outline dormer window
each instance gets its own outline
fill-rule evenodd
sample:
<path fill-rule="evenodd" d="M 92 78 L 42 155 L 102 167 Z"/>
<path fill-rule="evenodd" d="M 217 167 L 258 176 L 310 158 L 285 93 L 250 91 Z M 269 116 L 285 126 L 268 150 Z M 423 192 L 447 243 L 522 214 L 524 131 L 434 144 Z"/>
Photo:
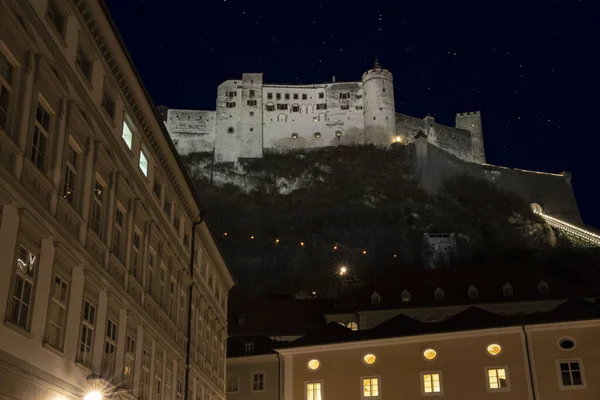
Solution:
<path fill-rule="evenodd" d="M 445 294 L 443 290 L 439 287 L 438 286 L 434 292 L 434 297 L 436 301 L 439 301 L 444 300 L 445 296 Z"/>
<path fill-rule="evenodd" d="M 545 294 L 549 293 L 549 285 L 543 280 L 538 283 L 538 289 L 539 293 L 544 294 Z"/>
<path fill-rule="evenodd" d="M 513 289 L 513 288 L 508 282 L 504 284 L 503 289 L 503 295 L 506 296 L 512 296 L 514 292 Z"/>
<path fill-rule="evenodd" d="M 255 343 L 253 342 L 246 342 L 245 345 L 245 354 L 248 355 L 254 354 L 255 348 Z"/>
<path fill-rule="evenodd" d="M 371 296 L 371 304 L 375 305 L 380 304 L 381 300 L 381 296 L 376 292 L 373 292 Z"/>
<path fill-rule="evenodd" d="M 246 320 L 245 316 L 243 315 L 239 315 L 237 318 L 237 320 L 238 326 L 242 327 L 245 326 Z"/>
<path fill-rule="evenodd" d="M 478 298 L 478 289 L 473 285 L 471 285 L 468 290 L 468 295 L 470 299 L 474 299 Z"/>
<path fill-rule="evenodd" d="M 409 291 L 405 289 L 404 289 L 401 294 L 401 298 L 403 303 L 412 301 L 411 300 L 411 295 Z"/>

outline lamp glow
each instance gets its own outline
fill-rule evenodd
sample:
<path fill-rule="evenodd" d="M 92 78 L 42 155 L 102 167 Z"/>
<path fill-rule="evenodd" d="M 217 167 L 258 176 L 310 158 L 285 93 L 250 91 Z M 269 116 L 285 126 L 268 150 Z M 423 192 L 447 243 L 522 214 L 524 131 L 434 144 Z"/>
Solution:
<path fill-rule="evenodd" d="M 398 143 L 402 141 L 402 140 L 401 136 L 396 136 L 395 138 L 395 142 L 399 142 Z"/>
<path fill-rule="evenodd" d="M 97 391 L 92 391 L 85 395 L 84 400 L 102 400 L 103 397 L 101 393 Z"/>
<path fill-rule="evenodd" d="M 347 270 L 347 268 L 343 266 L 343 267 L 340 268 L 339 273 L 341 275 L 342 275 L 346 274 Z"/>

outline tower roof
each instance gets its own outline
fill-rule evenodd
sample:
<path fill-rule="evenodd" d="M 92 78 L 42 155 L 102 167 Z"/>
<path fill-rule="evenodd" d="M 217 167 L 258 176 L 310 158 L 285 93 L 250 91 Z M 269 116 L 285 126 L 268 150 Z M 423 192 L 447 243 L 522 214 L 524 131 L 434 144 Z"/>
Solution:
<path fill-rule="evenodd" d="M 373 69 L 381 69 L 381 66 L 377 58 L 377 56 L 374 61 L 374 64 Z"/>

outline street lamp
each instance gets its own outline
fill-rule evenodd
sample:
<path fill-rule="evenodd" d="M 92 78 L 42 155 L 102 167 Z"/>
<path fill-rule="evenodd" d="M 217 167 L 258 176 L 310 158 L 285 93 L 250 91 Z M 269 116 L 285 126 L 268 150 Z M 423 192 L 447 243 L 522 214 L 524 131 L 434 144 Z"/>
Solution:
<path fill-rule="evenodd" d="M 97 391 L 91 391 L 85 395 L 84 400 L 102 400 L 103 397 L 101 393 Z"/>
<path fill-rule="evenodd" d="M 347 273 L 347 268 L 344 266 L 342 266 L 339 271 L 339 275 L 343 276 L 344 275 Z"/>

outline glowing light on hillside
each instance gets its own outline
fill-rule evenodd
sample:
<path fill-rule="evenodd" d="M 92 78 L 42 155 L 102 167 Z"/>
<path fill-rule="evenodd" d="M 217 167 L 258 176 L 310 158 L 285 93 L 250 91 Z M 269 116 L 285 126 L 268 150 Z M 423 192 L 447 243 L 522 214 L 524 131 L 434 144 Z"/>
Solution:
<path fill-rule="evenodd" d="M 250 237 L 251 240 L 254 240 L 255 238 L 254 234 L 253 236 L 252 234 Z"/>
<path fill-rule="evenodd" d="M 364 249 L 362 252 L 363 255 L 366 255 L 367 253 L 366 249 L 365 251 Z"/>
<path fill-rule="evenodd" d="M 395 142 L 399 143 L 403 141 L 402 140 L 401 136 L 396 136 L 395 138 Z"/>
<path fill-rule="evenodd" d="M 305 243 L 304 245 L 304 242 L 300 242 L 300 246 L 303 247 L 304 247 Z"/>
<path fill-rule="evenodd" d="M 280 240 L 277 238 L 275 241 L 276 244 L 279 244 Z"/>
<path fill-rule="evenodd" d="M 339 275 L 342 276 L 346 274 L 347 272 L 347 267 L 343 266 L 341 267 L 340 267 L 339 271 Z"/>
<path fill-rule="evenodd" d="M 223 236 L 227 237 L 225 236 L 228 236 L 228 234 L 229 233 L 225 232 L 224 231 Z"/>

